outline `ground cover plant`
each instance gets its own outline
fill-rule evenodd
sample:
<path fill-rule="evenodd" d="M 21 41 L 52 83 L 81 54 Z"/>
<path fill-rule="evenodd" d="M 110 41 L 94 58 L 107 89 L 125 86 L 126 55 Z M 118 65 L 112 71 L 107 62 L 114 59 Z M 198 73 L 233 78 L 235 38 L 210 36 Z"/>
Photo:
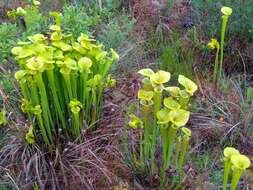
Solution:
<path fill-rule="evenodd" d="M 246 190 L 253 189 L 253 172 L 252 168 L 253 148 L 253 95 L 251 66 L 252 58 L 252 27 L 251 1 L 178 1 L 128 0 L 124 1 L 112 0 L 71 0 L 61 1 L 11 0 L 0 3 L 0 189 L 41 189 L 63 189 L 126 190 L 137 189 L 208 190 Z"/>

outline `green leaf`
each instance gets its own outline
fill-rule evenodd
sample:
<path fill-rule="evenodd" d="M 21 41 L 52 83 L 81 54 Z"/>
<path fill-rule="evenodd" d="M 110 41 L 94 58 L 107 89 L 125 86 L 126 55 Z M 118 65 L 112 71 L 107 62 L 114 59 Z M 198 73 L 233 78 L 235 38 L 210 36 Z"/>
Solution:
<path fill-rule="evenodd" d="M 115 51 L 111 48 L 110 50 L 113 62 L 114 61 L 115 61 L 119 59 L 119 56 L 116 51 Z"/>
<path fill-rule="evenodd" d="M 233 11 L 232 8 L 224 6 L 221 8 L 221 10 L 222 14 L 226 16 L 230 16 L 231 15 Z"/>
<path fill-rule="evenodd" d="M 190 114 L 190 112 L 182 109 L 178 109 L 174 110 L 171 110 L 169 114 L 169 119 L 176 127 L 180 127 L 186 125 L 187 121 L 188 122 Z"/>
<path fill-rule="evenodd" d="M 250 167 L 250 163 L 251 163 L 249 158 L 247 156 L 239 154 L 235 154 L 237 155 L 232 155 L 231 158 L 231 162 L 233 166 L 234 167 L 235 167 L 243 171 Z"/>
<path fill-rule="evenodd" d="M 29 40 L 34 43 L 38 43 L 42 42 L 46 40 L 46 37 L 42 34 L 36 34 L 32 36 L 29 36 L 28 38 Z"/>
<path fill-rule="evenodd" d="M 33 1 L 33 5 L 38 6 L 40 5 L 40 1 L 34 0 Z"/>
<path fill-rule="evenodd" d="M 21 55 L 19 54 L 23 53 L 23 48 L 21 47 L 14 47 L 14 49 L 13 47 L 11 51 L 13 55 Z"/>
<path fill-rule="evenodd" d="M 15 78 L 18 82 L 19 81 L 23 80 L 28 72 L 25 70 L 20 70 L 16 72 L 15 74 Z"/>
<path fill-rule="evenodd" d="M 169 118 L 170 110 L 166 108 L 162 108 L 162 109 L 158 111 L 156 116 L 157 116 L 158 121 L 156 122 L 159 124 L 166 124 L 170 122 L 170 116 Z"/>
<path fill-rule="evenodd" d="M 58 32 L 62 31 L 61 30 L 60 26 L 56 25 L 51 25 L 50 28 L 50 30 Z"/>
<path fill-rule="evenodd" d="M 72 44 L 73 49 L 80 53 L 81 54 L 86 54 L 87 52 L 87 50 L 80 45 L 80 44 L 76 42 Z"/>
<path fill-rule="evenodd" d="M 181 131 L 183 134 L 183 136 L 187 137 L 185 138 L 190 138 L 191 136 L 191 130 L 189 128 L 183 127 L 182 126 Z"/>
<path fill-rule="evenodd" d="M 18 16 L 22 16 L 26 15 L 27 12 L 21 7 L 19 7 L 16 9 L 16 13 Z"/>
<path fill-rule="evenodd" d="M 49 38 L 53 41 L 59 41 L 63 38 L 62 37 L 61 33 L 57 32 L 53 32 L 51 35 L 51 38 Z"/>
<path fill-rule="evenodd" d="M 168 93 L 169 91 L 169 94 L 173 97 L 177 97 L 175 98 L 180 97 L 180 88 L 175 86 L 171 86 L 173 87 L 168 87 L 164 88 Z"/>
<path fill-rule="evenodd" d="M 142 69 L 137 72 L 143 76 L 149 77 L 154 74 L 153 70 L 148 68 L 146 69 Z"/>
<path fill-rule="evenodd" d="M 161 70 L 157 72 L 156 73 L 151 75 L 150 78 L 151 82 L 156 85 L 161 85 L 169 81 L 171 76 L 169 72 L 163 71 Z"/>
<path fill-rule="evenodd" d="M 130 120 L 128 124 L 131 128 L 136 129 L 140 128 L 138 129 L 140 129 L 144 127 L 143 123 L 140 118 L 139 118 L 133 114 L 131 114 L 129 115 L 130 119 Z"/>
<path fill-rule="evenodd" d="M 80 111 L 82 107 L 82 106 L 81 102 L 76 99 L 74 99 L 70 101 L 69 106 L 71 110 L 71 112 L 75 113 L 73 114 L 78 114 Z"/>
<path fill-rule="evenodd" d="M 41 106 L 39 105 L 34 106 L 36 107 L 31 108 L 31 112 L 36 115 L 40 115 L 42 112 Z"/>
<path fill-rule="evenodd" d="M 58 49 L 58 50 L 55 51 L 53 56 L 55 60 L 56 59 L 59 60 L 63 60 L 64 58 L 63 52 L 62 51 Z"/>
<path fill-rule="evenodd" d="M 33 127 L 32 124 L 29 128 L 29 130 L 26 134 L 25 138 L 27 143 L 30 144 L 34 144 L 35 143 L 35 139 L 33 131 Z"/>
<path fill-rule="evenodd" d="M 92 60 L 86 57 L 81 57 L 83 58 L 79 59 L 78 63 L 78 67 L 81 73 L 82 72 L 87 71 L 91 68 L 92 64 Z"/>
<path fill-rule="evenodd" d="M 180 97 L 185 99 L 189 98 L 189 95 L 186 90 L 180 90 L 179 95 L 180 93 Z"/>
<path fill-rule="evenodd" d="M 1 110 L 3 111 L 0 111 L 0 126 L 3 125 L 3 126 L 7 124 L 8 123 L 6 115 L 6 111 L 5 110 Z"/>
<path fill-rule="evenodd" d="M 167 108 L 171 110 L 175 109 L 179 109 L 181 106 L 174 98 L 170 97 L 164 99 L 164 104 Z"/>
<path fill-rule="evenodd" d="M 153 91 L 148 91 L 140 89 L 138 92 L 138 98 L 142 100 L 151 101 L 153 97 L 154 94 Z"/>
<path fill-rule="evenodd" d="M 54 46 L 62 50 L 63 51 L 71 51 L 72 50 L 72 46 L 69 45 L 61 41 L 55 41 L 51 44 Z"/>
<path fill-rule="evenodd" d="M 186 77 L 182 75 L 179 75 L 178 80 L 179 83 L 185 88 L 186 92 L 190 94 L 192 96 L 197 90 L 198 89 L 196 84 L 192 81 Z"/>
<path fill-rule="evenodd" d="M 41 59 L 34 57 L 33 57 L 27 60 L 27 62 L 26 67 L 31 71 L 33 72 L 30 74 L 36 74 L 38 72 L 43 72 L 45 69 L 45 62 Z"/>

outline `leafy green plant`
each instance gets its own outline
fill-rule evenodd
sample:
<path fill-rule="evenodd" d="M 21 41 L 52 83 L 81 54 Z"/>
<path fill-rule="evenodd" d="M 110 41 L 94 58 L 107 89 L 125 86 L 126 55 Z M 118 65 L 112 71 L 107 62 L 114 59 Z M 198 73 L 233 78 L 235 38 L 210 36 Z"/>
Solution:
<path fill-rule="evenodd" d="M 191 131 L 183 126 L 187 124 L 190 114 L 187 110 L 189 105 L 190 98 L 197 89 L 196 84 L 189 79 L 182 75 L 179 75 L 178 80 L 179 84 L 183 86 L 183 90 L 175 86 L 166 87 L 164 86 L 170 79 L 170 73 L 162 70 L 155 73 L 152 69 L 141 69 L 138 73 L 145 77 L 142 81 L 142 87 L 138 92 L 138 97 L 140 101 L 140 105 L 142 117 L 133 116 L 131 113 L 130 117 L 129 126 L 134 129 L 138 128 L 140 132 L 139 135 L 139 153 L 137 157 L 134 153 L 134 158 L 140 158 L 141 167 L 145 167 L 145 164 L 150 163 L 151 167 L 151 174 L 154 174 L 156 166 L 155 157 L 156 147 L 157 149 L 158 138 L 161 138 L 162 142 L 162 154 L 161 152 L 162 164 L 160 169 L 161 173 L 160 179 L 162 188 L 165 184 L 165 174 L 171 163 L 173 152 L 174 149 L 175 153 L 175 159 L 179 161 L 175 163 L 175 167 L 180 173 L 187 153 L 188 142 L 191 135 Z M 177 135 L 180 141 L 175 142 Z M 181 134 L 177 134 L 179 130 Z"/>
<path fill-rule="evenodd" d="M 13 48 L 12 51 L 21 69 L 15 73 L 15 78 L 19 81 L 24 99 L 22 105 L 22 110 L 27 113 L 34 128 L 40 130 L 37 134 L 34 129 L 33 131 L 37 140 L 40 140 L 40 134 L 46 145 L 50 146 L 54 144 L 56 138 L 60 132 L 74 138 L 79 138 L 83 128 L 88 128 L 88 126 L 94 126 L 99 117 L 101 110 L 104 86 L 108 86 L 107 73 L 112 63 L 118 59 L 117 53 L 112 48 L 110 57 L 107 52 L 103 50 L 103 45 L 98 43 L 93 39 L 88 38 L 86 34 L 81 34 L 76 42 L 71 34 L 64 34 L 61 29 L 60 25 L 52 25 L 50 28 L 51 32 L 46 36 L 42 34 L 36 34 L 27 38 L 30 41 L 18 42 L 18 46 Z"/>
<path fill-rule="evenodd" d="M 227 188 L 227 184 L 229 176 L 229 173 L 232 168 L 233 172 L 230 190 L 236 190 L 237 185 L 243 173 L 250 165 L 250 161 L 248 157 L 244 155 L 241 155 L 239 151 L 234 148 L 230 147 L 226 147 L 224 150 L 224 175 L 223 186 L 223 190 L 226 190 Z"/>

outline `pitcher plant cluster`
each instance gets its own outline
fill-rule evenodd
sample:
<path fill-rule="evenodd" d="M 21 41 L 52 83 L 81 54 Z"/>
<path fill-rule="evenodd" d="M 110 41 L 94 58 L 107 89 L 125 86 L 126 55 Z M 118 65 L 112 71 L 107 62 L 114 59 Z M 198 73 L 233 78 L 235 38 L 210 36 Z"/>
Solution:
<path fill-rule="evenodd" d="M 216 54 L 214 68 L 213 75 L 212 79 L 214 84 L 217 84 L 219 81 L 221 77 L 222 73 L 223 64 L 224 50 L 224 46 L 225 36 L 228 20 L 232 13 L 232 9 L 229 7 L 223 7 L 221 8 L 222 18 L 221 37 L 220 43 L 219 44 L 218 40 L 213 38 L 208 44 L 208 48 L 213 50 L 214 49 L 216 50 Z"/>
<path fill-rule="evenodd" d="M 244 155 L 240 154 L 240 153 L 237 149 L 230 147 L 226 147 L 224 150 L 224 173 L 223 186 L 223 190 L 226 190 L 228 185 L 228 182 L 230 174 L 230 172 L 232 177 L 231 181 L 230 190 L 236 190 L 238 183 L 245 170 L 250 167 L 250 161 L 248 157 Z"/>
<path fill-rule="evenodd" d="M 140 105 L 141 113 L 139 117 L 133 114 L 130 114 L 130 120 L 128 125 L 132 130 L 139 129 L 139 144 L 132 153 L 133 157 L 138 164 L 144 167 L 149 166 L 153 175 L 159 164 L 160 164 L 161 178 L 161 185 L 165 185 L 165 174 L 171 165 L 174 160 L 173 166 L 179 171 L 181 171 L 187 152 L 188 143 L 191 136 L 191 130 L 185 127 L 189 119 L 190 114 L 189 110 L 189 103 L 190 99 L 197 90 L 197 86 L 194 82 L 182 75 L 179 75 L 178 82 L 181 86 L 181 88 L 177 86 L 167 86 L 166 84 L 170 81 L 171 73 L 162 70 L 155 72 L 148 68 L 139 71 L 138 73 L 144 77 L 142 81 L 142 87 L 138 92 L 138 97 Z M 161 154 L 162 162 L 163 163 L 157 163 L 156 155 L 160 140 L 161 140 Z"/>
<path fill-rule="evenodd" d="M 66 34 L 61 31 L 61 14 L 56 12 L 49 13 L 55 20 L 55 25 L 50 25 L 50 31 L 47 35 L 42 34 L 38 34 L 28 37 L 28 41 L 23 41 L 17 42 L 18 46 L 13 48 L 12 52 L 19 65 L 20 70 L 15 73 L 15 78 L 20 84 L 23 96 L 22 105 L 23 112 L 27 113 L 31 124 L 31 126 L 26 138 L 28 142 L 42 141 L 49 146 L 54 144 L 55 140 L 58 135 L 64 135 L 65 137 L 78 138 L 82 130 L 91 127 L 95 127 L 96 122 L 99 118 L 103 101 L 103 88 L 115 85 L 115 80 L 110 78 L 108 74 L 111 64 L 120 57 L 112 48 L 109 53 L 105 51 L 103 45 L 90 38 L 84 34 L 81 34 L 76 41 L 71 34 Z M 30 140 L 34 137 L 36 139 Z"/>

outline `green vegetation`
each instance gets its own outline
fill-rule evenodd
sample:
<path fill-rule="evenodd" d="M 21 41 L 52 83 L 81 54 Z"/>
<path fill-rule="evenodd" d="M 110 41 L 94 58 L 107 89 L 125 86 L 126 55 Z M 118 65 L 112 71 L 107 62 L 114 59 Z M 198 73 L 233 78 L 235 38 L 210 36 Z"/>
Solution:
<path fill-rule="evenodd" d="M 233 171 L 232 180 L 230 190 L 236 190 L 237 185 L 243 173 L 250 165 L 250 161 L 248 157 L 244 155 L 241 155 L 238 150 L 235 149 L 230 147 L 228 147 L 224 149 L 224 173 L 223 190 L 226 190 L 227 188 L 228 179 L 230 170 L 232 169 Z"/>
<path fill-rule="evenodd" d="M 250 6 L 253 2 L 252 0 L 250 0 L 243 2 L 235 0 L 224 0 L 220 1 L 216 0 L 210 0 L 204 1 L 200 0 L 196 0 L 191 2 L 192 3 L 196 11 L 194 12 L 197 20 L 203 27 L 203 31 L 206 37 L 210 38 L 214 36 L 219 33 L 220 29 L 220 25 L 218 24 L 220 20 L 220 14 L 217 14 L 217 10 L 219 10 L 223 6 L 227 6 L 232 8 L 235 12 L 231 17 L 232 22 L 230 24 L 228 35 L 228 39 L 234 39 L 239 37 L 243 40 L 252 40 L 252 30 L 253 24 L 251 19 L 253 15 L 253 10 L 252 6 Z"/>
<path fill-rule="evenodd" d="M 60 20 L 56 18 L 61 16 L 55 12 L 56 22 L 57 25 L 50 25 L 51 32 L 48 38 L 42 34 L 37 34 L 28 37 L 28 41 L 22 42 L 18 42 L 18 46 L 13 48 L 12 52 L 19 64 L 20 70 L 15 73 L 15 79 L 19 81 L 23 95 L 22 106 L 23 112 L 27 113 L 30 119 L 32 125 L 28 133 L 32 135 L 33 129 L 38 124 L 40 131 L 38 134 L 42 134 L 43 140 L 47 145 L 52 145 L 59 129 L 62 129 L 64 133 L 79 139 L 82 128 L 94 125 L 98 119 L 101 112 L 102 102 L 102 95 L 105 84 L 108 71 L 112 63 L 119 58 L 115 51 L 111 49 L 111 55 L 107 57 L 107 52 L 103 50 L 103 44 L 96 44 L 94 39 L 90 39 L 87 35 L 82 34 L 78 37 L 78 41 L 73 40 L 72 35 L 67 35 L 62 32 L 60 26 Z M 73 124 L 69 124 L 68 119 L 71 118 Z M 34 122 L 34 116 L 38 119 Z"/>
<path fill-rule="evenodd" d="M 179 74 L 184 73 L 185 76 L 190 78 L 193 79 L 193 66 L 196 60 L 193 50 L 184 47 L 183 41 L 184 40 L 180 38 L 180 36 L 175 33 L 173 33 L 172 37 L 166 42 L 162 46 L 161 55 L 159 61 L 160 68 L 169 72 L 172 73 L 172 79 L 176 79 Z"/>
<path fill-rule="evenodd" d="M 197 85 L 183 75 L 179 75 L 178 79 L 178 83 L 183 86 L 183 90 L 176 86 L 166 87 L 163 85 L 170 80 L 170 73 L 161 70 L 155 73 L 150 69 L 143 69 L 138 72 L 145 77 L 142 82 L 142 88 L 138 92 L 138 97 L 140 101 L 140 106 L 143 114 L 142 119 L 132 114 L 130 116 L 131 119 L 128 124 L 131 128 L 140 129 L 139 139 L 139 153 L 137 157 L 133 151 L 133 163 L 136 163 L 136 158 L 139 158 L 139 165 L 144 168 L 148 166 L 144 164 L 150 163 L 151 171 L 150 169 L 151 175 L 155 173 L 156 164 L 155 161 L 155 154 L 158 140 L 161 136 L 162 142 L 162 165 L 160 170 L 161 172 L 161 187 L 165 186 L 165 174 L 171 164 L 173 152 L 173 148 L 177 134 L 181 140 L 176 143 L 175 153 L 176 157 L 173 160 L 178 161 L 176 164 L 176 169 L 181 173 L 187 150 L 188 142 L 191 135 L 190 129 L 183 127 L 188 121 L 190 113 L 187 109 L 188 109 L 190 97 L 192 96 L 197 89 Z M 143 128 L 144 132 L 141 132 Z"/>

